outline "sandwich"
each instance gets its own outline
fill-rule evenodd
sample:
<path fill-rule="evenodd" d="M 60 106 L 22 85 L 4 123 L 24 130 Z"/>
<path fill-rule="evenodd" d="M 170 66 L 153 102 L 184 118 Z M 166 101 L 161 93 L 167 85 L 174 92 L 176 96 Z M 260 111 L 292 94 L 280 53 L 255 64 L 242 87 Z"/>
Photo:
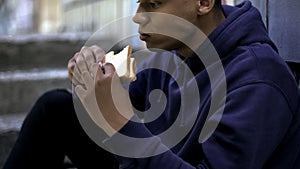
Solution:
<path fill-rule="evenodd" d="M 128 83 L 136 80 L 136 72 L 135 74 L 136 68 L 136 63 L 134 58 L 131 58 L 132 51 L 132 47 L 129 45 L 124 48 L 119 53 L 115 54 L 114 51 L 112 51 L 106 54 L 105 57 L 104 62 L 113 64 L 120 79 L 122 83 Z"/>

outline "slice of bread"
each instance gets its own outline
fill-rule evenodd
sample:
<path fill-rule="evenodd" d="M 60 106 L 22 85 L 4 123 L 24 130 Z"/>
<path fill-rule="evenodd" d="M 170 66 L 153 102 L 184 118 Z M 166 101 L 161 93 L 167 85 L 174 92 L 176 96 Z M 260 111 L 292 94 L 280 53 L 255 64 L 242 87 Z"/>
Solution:
<path fill-rule="evenodd" d="M 132 51 L 132 47 L 129 45 L 122 50 L 122 51 L 117 54 L 114 54 L 114 51 L 112 51 L 106 54 L 105 57 L 105 62 L 112 63 L 114 66 L 118 75 L 119 76 L 122 83 L 127 83 L 136 80 L 136 72 L 135 74 L 136 68 L 136 63 L 134 58 L 131 58 Z"/>

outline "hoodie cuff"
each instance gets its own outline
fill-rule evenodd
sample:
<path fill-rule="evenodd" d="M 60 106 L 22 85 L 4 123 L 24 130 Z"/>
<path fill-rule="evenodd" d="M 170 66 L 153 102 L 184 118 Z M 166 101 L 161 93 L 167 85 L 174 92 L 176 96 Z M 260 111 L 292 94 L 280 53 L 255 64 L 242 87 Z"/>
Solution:
<path fill-rule="evenodd" d="M 103 143 L 113 154 L 117 155 L 117 159 L 121 165 L 119 166 L 125 165 L 132 166 L 134 163 L 136 158 L 145 158 L 153 156 L 160 154 L 169 150 L 167 147 L 162 144 L 160 138 L 152 135 L 152 134 L 146 127 L 142 122 L 138 123 L 141 120 L 135 115 L 119 132 L 115 134 L 111 137 L 104 140 Z"/>

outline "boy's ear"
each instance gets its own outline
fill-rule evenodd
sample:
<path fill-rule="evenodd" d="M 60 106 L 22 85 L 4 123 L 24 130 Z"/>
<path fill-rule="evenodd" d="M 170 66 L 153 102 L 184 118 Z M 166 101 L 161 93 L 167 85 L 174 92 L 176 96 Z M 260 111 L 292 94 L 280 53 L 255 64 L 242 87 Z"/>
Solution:
<path fill-rule="evenodd" d="M 204 15 L 208 13 L 213 9 L 215 2 L 215 0 L 198 0 L 197 9 L 198 7 L 198 15 Z"/>

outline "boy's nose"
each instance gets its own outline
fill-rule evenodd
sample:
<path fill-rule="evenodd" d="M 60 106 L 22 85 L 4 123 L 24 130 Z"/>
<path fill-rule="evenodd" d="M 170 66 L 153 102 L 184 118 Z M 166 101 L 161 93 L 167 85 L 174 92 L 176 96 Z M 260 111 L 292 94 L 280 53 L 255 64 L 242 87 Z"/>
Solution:
<path fill-rule="evenodd" d="M 133 23 L 134 22 L 140 25 L 143 25 L 147 23 L 149 19 L 147 16 L 147 13 L 143 12 L 138 12 L 134 15 L 133 19 Z"/>

